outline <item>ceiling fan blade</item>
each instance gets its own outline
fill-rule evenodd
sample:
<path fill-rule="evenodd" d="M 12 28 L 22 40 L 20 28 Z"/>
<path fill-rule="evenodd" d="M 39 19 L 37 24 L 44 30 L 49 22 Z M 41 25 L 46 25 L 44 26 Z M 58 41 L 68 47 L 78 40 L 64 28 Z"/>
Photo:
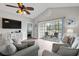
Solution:
<path fill-rule="evenodd" d="M 16 8 L 17 8 L 19 7 L 11 5 L 7 5 L 5 6 Z"/>
<path fill-rule="evenodd" d="M 27 10 L 34 10 L 34 8 L 32 7 L 26 7 Z"/>
<path fill-rule="evenodd" d="M 24 11 L 28 14 L 30 14 L 30 12 L 26 10 Z"/>

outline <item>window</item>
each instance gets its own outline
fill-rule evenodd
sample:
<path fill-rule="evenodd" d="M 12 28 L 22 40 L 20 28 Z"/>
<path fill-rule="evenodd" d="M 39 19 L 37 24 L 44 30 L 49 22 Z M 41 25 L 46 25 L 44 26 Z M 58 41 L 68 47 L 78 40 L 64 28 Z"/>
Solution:
<path fill-rule="evenodd" d="M 58 20 L 54 20 L 41 22 L 38 24 L 38 36 L 39 38 L 43 38 L 48 36 L 52 37 L 56 36 L 58 39 L 58 35 L 61 34 L 62 34 L 62 29 L 63 31 L 62 27 L 63 29 L 62 24 L 63 26 L 62 21 L 62 19 L 56 19 Z"/>

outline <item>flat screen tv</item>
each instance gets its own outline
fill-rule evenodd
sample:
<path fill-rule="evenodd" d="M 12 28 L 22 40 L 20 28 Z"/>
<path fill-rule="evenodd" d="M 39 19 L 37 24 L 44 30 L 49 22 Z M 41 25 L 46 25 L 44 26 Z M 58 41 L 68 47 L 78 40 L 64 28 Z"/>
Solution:
<path fill-rule="evenodd" d="M 13 20 L 12 19 L 2 18 L 2 28 L 7 29 L 21 29 L 21 21 Z"/>

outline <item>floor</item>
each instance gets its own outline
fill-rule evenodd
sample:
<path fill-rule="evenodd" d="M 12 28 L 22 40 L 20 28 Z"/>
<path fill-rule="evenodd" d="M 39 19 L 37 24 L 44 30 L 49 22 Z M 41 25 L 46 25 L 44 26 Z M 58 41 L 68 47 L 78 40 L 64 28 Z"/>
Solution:
<path fill-rule="evenodd" d="M 41 39 L 39 39 L 35 41 L 35 44 L 39 45 L 39 49 L 40 48 L 38 52 L 38 55 L 41 56 L 42 56 L 42 52 L 45 50 L 52 51 L 52 42 Z"/>
<path fill-rule="evenodd" d="M 35 41 L 35 45 L 36 43 L 39 47 L 38 56 L 42 56 L 42 52 L 45 50 L 47 50 L 51 52 L 52 52 L 52 49 L 53 43 L 62 44 L 64 43 L 60 42 L 53 42 L 41 39 L 36 39 Z"/>

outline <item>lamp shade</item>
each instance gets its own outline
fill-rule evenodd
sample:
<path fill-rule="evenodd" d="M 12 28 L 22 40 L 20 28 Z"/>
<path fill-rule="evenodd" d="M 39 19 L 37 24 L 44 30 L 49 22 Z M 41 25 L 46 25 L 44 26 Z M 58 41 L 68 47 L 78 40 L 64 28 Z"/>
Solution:
<path fill-rule="evenodd" d="M 67 36 L 73 36 L 74 34 L 74 33 L 73 29 L 67 29 L 67 30 L 66 34 L 67 32 Z"/>
<path fill-rule="evenodd" d="M 73 33 L 73 29 L 67 29 L 67 33 Z"/>

